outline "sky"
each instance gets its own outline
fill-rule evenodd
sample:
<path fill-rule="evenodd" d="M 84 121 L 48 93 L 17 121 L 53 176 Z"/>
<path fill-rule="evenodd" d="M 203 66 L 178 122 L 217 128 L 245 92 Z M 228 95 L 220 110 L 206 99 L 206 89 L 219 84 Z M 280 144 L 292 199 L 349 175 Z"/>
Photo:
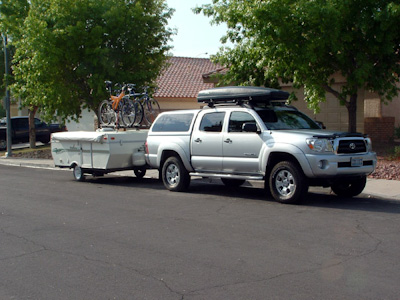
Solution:
<path fill-rule="evenodd" d="M 226 34 L 226 27 L 224 24 L 218 25 L 210 25 L 211 18 L 206 17 L 202 14 L 195 15 L 191 10 L 191 9 L 204 4 L 210 4 L 212 0 L 166 0 L 168 7 L 175 9 L 175 13 L 169 21 L 169 27 L 178 29 L 177 35 L 172 36 L 173 40 L 170 44 L 174 47 L 171 51 L 174 56 L 192 57 L 199 58 L 208 58 L 212 55 L 218 53 L 219 48 L 224 45 L 220 42 L 220 38 Z"/>

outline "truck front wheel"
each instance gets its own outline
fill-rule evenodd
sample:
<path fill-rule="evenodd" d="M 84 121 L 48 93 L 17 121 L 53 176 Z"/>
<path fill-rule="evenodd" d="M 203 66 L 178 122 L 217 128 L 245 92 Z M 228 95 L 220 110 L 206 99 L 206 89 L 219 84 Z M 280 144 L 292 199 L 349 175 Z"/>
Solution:
<path fill-rule="evenodd" d="M 0 139 L 0 150 L 6 150 L 7 148 L 7 143 L 6 139 Z"/>
<path fill-rule="evenodd" d="M 283 161 L 276 164 L 273 168 L 270 174 L 269 180 L 270 192 L 274 199 L 279 202 L 288 204 L 299 203 L 308 191 L 308 185 L 307 180 L 302 171 L 296 164 L 289 161 Z"/>
<path fill-rule="evenodd" d="M 332 191 L 338 196 L 345 197 L 353 197 L 358 195 L 364 190 L 366 183 L 366 176 L 363 176 L 363 177 L 355 179 L 349 179 L 337 182 L 331 186 Z"/>
<path fill-rule="evenodd" d="M 182 162 L 179 157 L 172 156 L 167 159 L 164 163 L 162 169 L 162 178 L 164 185 L 168 190 L 173 191 L 183 191 L 187 189 L 190 183 L 190 176 L 188 172 L 184 166 Z"/>

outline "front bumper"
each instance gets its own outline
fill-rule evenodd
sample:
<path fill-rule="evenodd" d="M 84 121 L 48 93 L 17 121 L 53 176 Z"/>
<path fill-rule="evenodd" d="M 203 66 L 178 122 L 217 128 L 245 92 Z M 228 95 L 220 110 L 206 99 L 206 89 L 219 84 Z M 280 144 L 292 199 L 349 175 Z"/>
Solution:
<path fill-rule="evenodd" d="M 315 154 L 305 154 L 310 166 L 312 173 L 310 177 L 319 178 L 323 177 L 325 178 L 345 176 L 352 176 L 367 175 L 371 173 L 375 170 L 377 161 L 376 152 L 367 152 L 369 153 L 357 154 L 343 154 L 339 155 L 333 154 L 327 154 L 323 155 Z"/>

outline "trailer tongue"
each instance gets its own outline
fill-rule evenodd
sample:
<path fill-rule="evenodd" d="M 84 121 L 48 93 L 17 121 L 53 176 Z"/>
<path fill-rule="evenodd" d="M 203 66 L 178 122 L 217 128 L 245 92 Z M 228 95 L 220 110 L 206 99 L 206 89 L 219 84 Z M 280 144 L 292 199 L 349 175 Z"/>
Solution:
<path fill-rule="evenodd" d="M 51 150 L 55 166 L 62 168 L 72 168 L 75 179 L 79 181 L 85 180 L 84 174 L 91 174 L 96 176 L 100 176 L 112 172 L 124 170 L 134 170 L 136 176 L 141 177 L 145 176 L 146 165 L 144 147 L 148 132 L 147 130 L 117 131 L 109 129 L 100 129 L 94 132 L 88 132 L 84 131 L 55 133 L 52 136 Z"/>

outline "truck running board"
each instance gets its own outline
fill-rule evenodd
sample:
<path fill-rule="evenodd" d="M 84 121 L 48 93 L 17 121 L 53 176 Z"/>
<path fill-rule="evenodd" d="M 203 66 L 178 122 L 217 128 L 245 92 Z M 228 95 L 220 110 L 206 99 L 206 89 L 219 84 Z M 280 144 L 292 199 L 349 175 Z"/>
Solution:
<path fill-rule="evenodd" d="M 189 174 L 191 175 L 189 176 L 209 177 L 218 178 L 237 179 L 250 180 L 264 180 L 264 177 L 260 175 L 261 176 L 251 175 L 235 175 L 227 174 L 209 173 L 193 172 Z"/>

